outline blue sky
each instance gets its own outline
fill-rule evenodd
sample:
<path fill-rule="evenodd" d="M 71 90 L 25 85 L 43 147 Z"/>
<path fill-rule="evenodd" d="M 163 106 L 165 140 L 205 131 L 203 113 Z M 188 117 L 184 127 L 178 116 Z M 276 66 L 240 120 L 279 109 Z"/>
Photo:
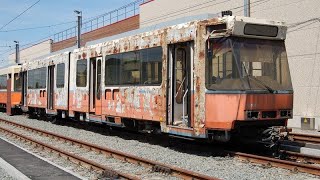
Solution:
<path fill-rule="evenodd" d="M 76 21 L 75 9 L 83 11 L 83 19 L 91 18 L 118 8 L 134 1 L 135 0 L 42 0 L 17 19 L 0 31 L 2 31 L 25 28 L 43 26 L 68 22 L 72 21 Z M 18 40 L 21 45 L 30 43 L 48 36 L 73 26 L 77 23 L 73 22 L 68 24 L 47 28 L 10 32 L 0 32 L 0 67 L 3 62 L 2 60 L 7 58 L 8 53 L 2 54 L 11 49 L 8 47 L 1 47 L 3 46 L 10 45 L 14 49 L 14 40 Z M 39 0 L 0 0 L 0 27 L 1 27 L 33 4 Z"/>

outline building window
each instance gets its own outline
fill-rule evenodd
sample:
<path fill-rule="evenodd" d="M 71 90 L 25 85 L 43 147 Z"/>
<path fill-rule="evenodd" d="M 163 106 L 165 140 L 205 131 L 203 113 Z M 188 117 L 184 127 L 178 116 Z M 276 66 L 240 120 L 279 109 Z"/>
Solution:
<path fill-rule="evenodd" d="M 56 87 L 58 88 L 62 88 L 64 87 L 65 75 L 65 64 L 63 63 L 59 64 L 57 66 L 57 74 Z"/>
<path fill-rule="evenodd" d="M 46 82 L 47 76 L 46 69 L 48 68 L 44 67 L 42 68 L 31 70 L 28 71 L 28 88 L 31 89 L 42 89 L 46 88 Z"/>
<path fill-rule="evenodd" d="M 7 89 L 7 75 L 0 75 L 0 89 Z"/>
<path fill-rule="evenodd" d="M 79 87 L 86 87 L 87 81 L 87 60 L 83 59 L 85 60 L 79 60 L 77 61 L 76 76 L 76 86 Z"/>
<path fill-rule="evenodd" d="M 21 79 L 19 73 L 15 73 L 14 76 L 14 91 L 21 91 L 22 89 L 22 77 Z"/>

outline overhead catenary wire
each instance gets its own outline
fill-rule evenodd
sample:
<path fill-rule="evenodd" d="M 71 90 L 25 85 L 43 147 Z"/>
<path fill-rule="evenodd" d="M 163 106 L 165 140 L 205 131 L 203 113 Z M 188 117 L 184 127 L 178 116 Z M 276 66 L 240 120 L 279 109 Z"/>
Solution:
<path fill-rule="evenodd" d="M 170 17 L 179 15 L 183 14 L 197 10 L 202 9 L 207 7 L 208 6 L 198 7 L 202 5 L 207 5 L 210 3 L 212 3 L 217 1 L 219 0 L 210 0 L 200 3 L 198 3 L 194 5 L 187 7 L 182 8 L 178 10 L 172 11 L 168 13 L 159 15 L 159 16 L 140 22 L 140 25 L 148 24 L 148 22 L 166 19 Z M 24 47 L 31 46 L 43 40 L 46 40 L 56 34 L 56 33 L 50 35 L 35 41 L 30 42 L 22 45 L 20 45 L 20 47 Z M 257 0 L 259 1 L 252 2 L 251 5 L 256 6 L 257 6 L 266 2 L 271 1 L 269 0 Z M 240 6 L 239 6 L 229 9 L 230 10 L 234 10 L 239 9 L 244 7 L 244 5 Z M 221 2 L 220 2 L 210 5 L 215 5 L 228 2 L 233 0 L 226 0 Z M 241 9 L 240 11 L 236 11 L 238 12 L 242 11 Z M 101 15 L 100 16 L 96 16 L 96 17 L 100 17 Z M 170 15 L 172 16 L 167 16 Z"/>
<path fill-rule="evenodd" d="M 70 22 L 65 22 L 56 24 L 48 25 L 33 27 L 24 28 L 16 29 L 11 29 L 0 31 L 0 32 L 4 33 L 5 32 L 9 32 L 22 31 L 29 30 L 40 29 L 53 27 L 63 25 L 73 23 L 77 21 L 68 21 Z"/>
<path fill-rule="evenodd" d="M 0 29 L 1 30 L 11 23 L 12 22 L 22 15 L 37 4 L 42 0 L 39 0 L 33 4 L 26 9 L 11 20 L 7 23 L 3 25 Z"/>

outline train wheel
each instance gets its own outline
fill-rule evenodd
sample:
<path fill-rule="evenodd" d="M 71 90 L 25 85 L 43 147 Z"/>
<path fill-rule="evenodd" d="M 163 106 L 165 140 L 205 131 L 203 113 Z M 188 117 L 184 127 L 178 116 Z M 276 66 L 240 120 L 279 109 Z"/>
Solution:
<path fill-rule="evenodd" d="M 57 116 L 53 116 L 51 117 L 50 118 L 50 122 L 53 124 L 59 124 L 59 120 Z"/>

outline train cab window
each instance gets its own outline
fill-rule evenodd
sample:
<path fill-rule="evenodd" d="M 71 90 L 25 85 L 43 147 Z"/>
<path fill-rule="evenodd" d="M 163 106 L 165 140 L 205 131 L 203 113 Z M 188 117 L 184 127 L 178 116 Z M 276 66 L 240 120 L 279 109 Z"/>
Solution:
<path fill-rule="evenodd" d="M 131 52 L 123 53 L 122 55 L 121 78 L 121 84 L 126 85 L 135 85 L 140 84 L 140 66 L 139 51 L 135 51 Z"/>
<path fill-rule="evenodd" d="M 87 83 L 87 60 L 85 59 L 83 60 L 79 60 L 77 61 L 76 74 L 76 86 L 79 87 L 86 87 Z"/>
<path fill-rule="evenodd" d="M 64 87 L 65 75 L 65 64 L 63 63 L 59 64 L 57 66 L 57 72 L 56 87 L 58 88 L 62 88 Z"/>
<path fill-rule="evenodd" d="M 142 65 L 141 78 L 142 78 L 141 83 L 144 85 L 160 85 L 162 80 L 162 49 L 161 47 L 157 47 L 155 48 L 145 49 L 140 51 L 140 56 Z"/>
<path fill-rule="evenodd" d="M 21 91 L 22 89 L 22 77 L 21 79 L 19 73 L 15 73 L 14 76 L 14 91 Z"/>
<path fill-rule="evenodd" d="M 0 89 L 7 89 L 7 75 L 0 75 Z"/>
<path fill-rule="evenodd" d="M 116 54 L 117 55 L 112 55 L 106 56 L 105 75 L 105 85 L 119 85 L 120 83 L 120 72 L 121 62 L 120 55 Z"/>

